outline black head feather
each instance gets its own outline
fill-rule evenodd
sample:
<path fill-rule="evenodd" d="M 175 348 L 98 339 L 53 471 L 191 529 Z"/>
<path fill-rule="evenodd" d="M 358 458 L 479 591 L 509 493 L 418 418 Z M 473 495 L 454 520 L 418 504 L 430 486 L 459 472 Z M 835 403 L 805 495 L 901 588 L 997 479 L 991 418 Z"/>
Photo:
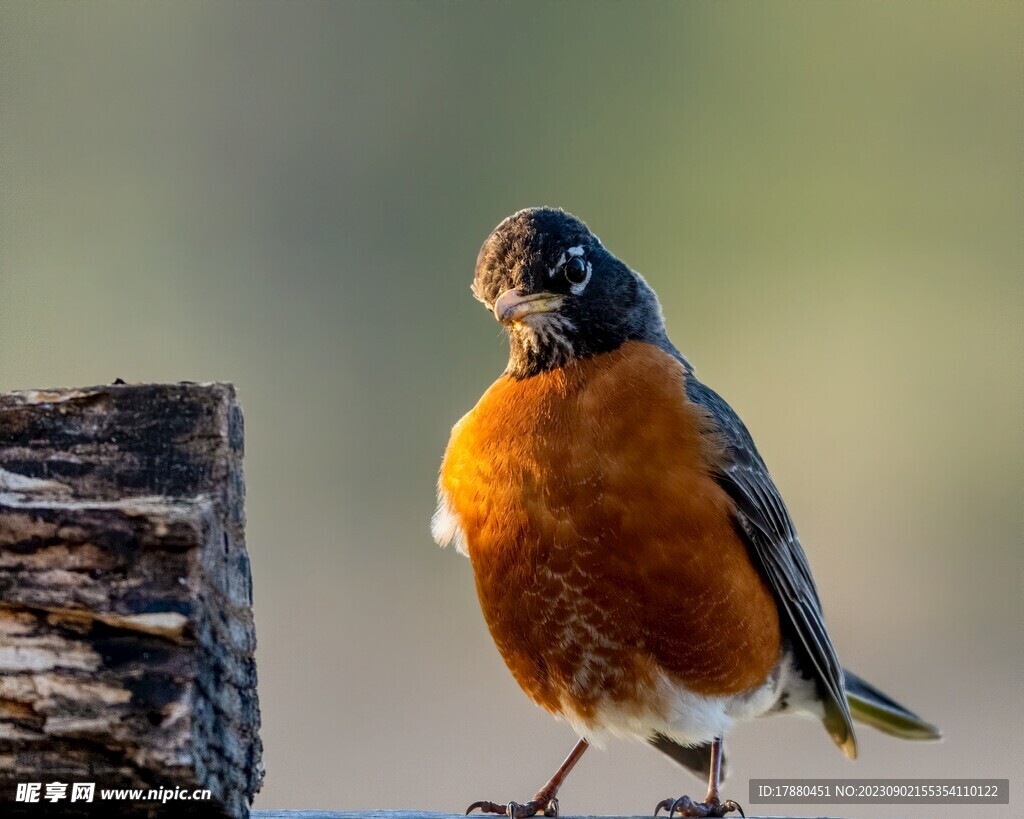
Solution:
<path fill-rule="evenodd" d="M 552 311 L 533 314 L 509 324 L 511 351 L 508 372 L 515 377 L 526 377 L 570 363 L 574 359 L 609 351 L 632 339 L 667 345 L 661 311 L 656 295 L 640 276 L 607 251 L 582 221 L 560 209 L 533 208 L 522 210 L 501 222 L 485 241 L 479 253 L 472 291 L 492 312 L 501 295 L 513 290 L 520 296 L 548 293 L 559 297 L 559 306 Z"/>

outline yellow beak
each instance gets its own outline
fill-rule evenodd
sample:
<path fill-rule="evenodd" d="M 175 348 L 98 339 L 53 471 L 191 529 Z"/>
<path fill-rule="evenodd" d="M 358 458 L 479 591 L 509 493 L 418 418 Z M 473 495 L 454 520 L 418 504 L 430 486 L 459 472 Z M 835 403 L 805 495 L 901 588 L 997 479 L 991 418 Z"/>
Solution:
<path fill-rule="evenodd" d="M 530 294 L 524 294 L 514 289 L 509 289 L 502 293 L 494 303 L 493 312 L 498 321 L 502 323 L 511 323 L 518 322 L 533 314 L 552 312 L 558 309 L 564 300 L 563 296 L 557 294 L 545 292 Z"/>

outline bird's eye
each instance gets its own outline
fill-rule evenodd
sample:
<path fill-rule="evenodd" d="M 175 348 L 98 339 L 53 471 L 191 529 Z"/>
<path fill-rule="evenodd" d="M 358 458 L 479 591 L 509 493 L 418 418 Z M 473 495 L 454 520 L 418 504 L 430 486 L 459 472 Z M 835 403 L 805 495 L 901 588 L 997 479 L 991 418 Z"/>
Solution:
<path fill-rule="evenodd" d="M 572 256 L 565 264 L 563 268 L 563 274 L 569 283 L 577 285 L 583 283 L 587 277 L 587 264 L 581 256 Z"/>

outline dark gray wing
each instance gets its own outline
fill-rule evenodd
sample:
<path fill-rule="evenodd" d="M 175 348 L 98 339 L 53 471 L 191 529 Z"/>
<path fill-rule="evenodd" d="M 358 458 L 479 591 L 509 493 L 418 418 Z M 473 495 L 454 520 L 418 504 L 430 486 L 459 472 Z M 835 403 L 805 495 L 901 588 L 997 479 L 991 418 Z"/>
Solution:
<path fill-rule="evenodd" d="M 689 399 L 704 408 L 712 418 L 725 447 L 725 461 L 717 479 L 736 504 L 740 528 L 761 571 L 776 596 L 786 633 L 792 641 L 801 670 L 816 681 L 825 709 L 824 725 L 836 742 L 850 758 L 856 757 L 856 741 L 846 695 L 843 671 L 824 625 L 821 605 L 807 560 L 787 510 L 745 426 L 728 404 L 712 390 L 698 381 L 691 371 L 687 373 L 686 390 Z"/>

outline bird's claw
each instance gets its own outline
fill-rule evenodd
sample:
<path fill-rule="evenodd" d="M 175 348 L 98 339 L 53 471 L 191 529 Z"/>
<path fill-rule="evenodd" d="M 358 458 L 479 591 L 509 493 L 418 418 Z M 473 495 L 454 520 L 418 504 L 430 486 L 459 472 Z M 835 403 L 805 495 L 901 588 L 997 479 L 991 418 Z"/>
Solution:
<path fill-rule="evenodd" d="M 555 797 L 548 800 L 534 799 L 522 804 L 512 801 L 505 804 L 500 804 L 489 801 L 480 801 L 472 803 L 466 810 L 467 815 L 477 809 L 484 813 L 512 817 L 512 819 L 526 819 L 540 814 L 549 817 L 558 817 L 558 801 Z"/>
<path fill-rule="evenodd" d="M 709 819 L 713 817 L 724 817 L 728 813 L 736 811 L 745 819 L 745 814 L 741 806 L 733 800 L 722 802 L 715 797 L 708 797 L 705 802 L 697 803 L 687 796 L 682 796 L 676 799 L 668 798 L 658 803 L 655 810 L 654 817 L 658 816 L 660 810 L 665 809 L 669 811 L 668 815 L 670 819 L 677 813 L 682 817 L 696 817 L 700 819 Z"/>
<path fill-rule="evenodd" d="M 469 815 L 475 810 L 479 809 L 484 814 L 490 813 L 500 815 L 507 815 L 507 805 L 502 805 L 489 801 L 477 801 L 468 806 L 464 815 Z M 514 805 L 516 803 L 510 803 Z"/>

